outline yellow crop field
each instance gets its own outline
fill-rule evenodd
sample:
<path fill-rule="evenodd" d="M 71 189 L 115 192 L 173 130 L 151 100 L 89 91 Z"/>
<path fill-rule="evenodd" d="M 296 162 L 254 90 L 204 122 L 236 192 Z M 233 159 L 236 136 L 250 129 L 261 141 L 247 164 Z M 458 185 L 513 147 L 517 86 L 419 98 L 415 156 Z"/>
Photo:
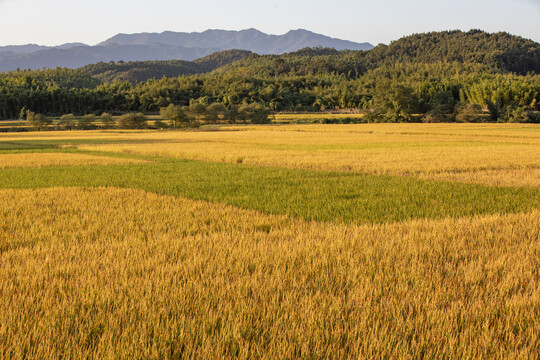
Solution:
<path fill-rule="evenodd" d="M 535 358 L 540 347 L 539 212 L 434 220 L 416 220 L 397 224 L 354 226 L 311 222 L 280 216 L 266 215 L 250 210 L 127 189 L 103 188 L 55 188 L 32 190 L 0 190 L 0 350 L 3 358 L 246 358 Z"/>
<path fill-rule="evenodd" d="M 52 131 L 0 134 L 0 359 L 231 359 L 372 359 L 459 359 L 464 358 L 537 359 L 540 348 L 540 126 L 517 124 L 368 124 L 346 125 L 300 124 L 215 126 L 181 131 Z"/>
<path fill-rule="evenodd" d="M 520 125 L 422 124 L 363 124 L 359 125 L 314 125 L 227 127 L 217 131 L 165 133 L 154 133 L 143 140 L 141 134 L 127 133 L 125 139 L 132 142 L 119 143 L 80 145 L 79 149 L 174 157 L 210 161 L 239 162 L 256 165 L 409 176 L 441 180 L 469 182 L 500 186 L 515 186 L 540 187 L 540 127 Z M 121 138 L 119 134 L 114 134 L 116 140 Z"/>
<path fill-rule="evenodd" d="M 35 167 L 58 166 L 94 165 L 123 164 L 130 164 L 143 163 L 148 162 L 143 160 L 110 157 L 85 154 L 63 153 L 17 153 L 15 154 L 0 154 L 0 168 L 23 167 Z"/>
<path fill-rule="evenodd" d="M 453 136 L 468 136 L 473 140 L 479 137 L 486 137 L 494 141 L 504 141 L 504 139 L 518 138 L 522 141 L 529 139 L 529 143 L 537 141 L 540 134 L 540 127 L 535 124 L 472 124 L 468 123 L 460 124 L 415 124 L 378 123 L 376 124 L 333 124 L 329 125 L 321 124 L 279 125 L 272 126 L 266 125 L 231 125 L 202 127 L 199 131 L 168 132 L 139 130 L 115 130 L 55 131 L 12 133 L 1 134 L 1 141 L 8 141 L 60 139 L 86 138 L 84 139 L 120 138 L 139 139 L 143 140 L 148 139 L 173 138 L 190 136 L 194 133 L 201 133 L 209 136 L 219 130 L 233 132 L 237 132 L 257 130 L 262 131 L 281 132 L 285 139 L 289 138 L 287 133 L 299 134 L 308 132 L 337 134 L 336 136 L 354 138 L 354 134 L 391 135 L 415 135 L 424 136 L 428 135 Z M 275 141 L 280 142 L 279 137 Z"/>

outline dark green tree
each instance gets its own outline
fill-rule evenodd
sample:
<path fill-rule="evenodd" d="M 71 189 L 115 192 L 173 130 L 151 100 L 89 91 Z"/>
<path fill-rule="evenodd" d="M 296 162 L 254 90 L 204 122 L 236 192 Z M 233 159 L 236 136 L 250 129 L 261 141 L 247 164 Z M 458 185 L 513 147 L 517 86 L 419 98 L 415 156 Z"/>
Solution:
<path fill-rule="evenodd" d="M 223 118 L 226 112 L 226 109 L 224 105 L 220 103 L 211 103 L 206 109 L 206 115 L 205 119 L 210 122 L 217 122 L 222 116 Z"/>
<path fill-rule="evenodd" d="M 477 104 L 466 103 L 464 104 L 460 104 L 457 108 L 456 122 L 469 122 L 471 123 L 476 122 L 480 122 L 484 121 L 485 117 L 483 117 L 482 107 Z"/>
<path fill-rule="evenodd" d="M 143 129 L 147 128 L 147 120 L 145 116 L 141 113 L 128 113 L 121 116 L 118 121 L 118 126 L 123 129 Z"/>
<path fill-rule="evenodd" d="M 173 128 L 184 127 L 189 123 L 190 119 L 184 111 L 179 105 L 170 104 L 170 105 L 166 107 L 162 107 L 160 110 L 160 116 L 172 122 Z"/>
<path fill-rule="evenodd" d="M 418 100 L 412 88 L 401 84 L 385 81 L 377 84 L 374 97 L 375 106 L 379 113 L 383 115 L 387 122 L 406 122 L 411 120 L 413 112 L 417 109 L 418 104 Z"/>
<path fill-rule="evenodd" d="M 256 124 L 266 124 L 270 123 L 269 114 L 270 116 L 270 111 L 266 108 L 259 104 L 256 103 L 252 104 L 244 104 L 239 107 L 238 111 L 239 115 L 239 119 Z"/>

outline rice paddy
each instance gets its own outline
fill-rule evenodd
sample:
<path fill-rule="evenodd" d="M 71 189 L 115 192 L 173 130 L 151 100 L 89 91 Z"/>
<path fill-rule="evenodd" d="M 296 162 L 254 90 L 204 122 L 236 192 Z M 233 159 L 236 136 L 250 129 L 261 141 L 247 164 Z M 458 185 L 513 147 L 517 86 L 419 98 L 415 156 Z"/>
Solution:
<path fill-rule="evenodd" d="M 537 358 L 540 351 L 540 236 L 539 126 L 516 125 L 365 124 L 337 125 L 242 126 L 183 132 L 135 131 L 44 132 L 0 135 L 0 358 L 119 358 L 123 359 L 238 358 L 284 359 L 297 358 Z"/>
<path fill-rule="evenodd" d="M 206 161 L 238 162 L 256 165 L 403 176 L 412 176 L 430 179 L 456 181 L 501 186 L 526 186 L 538 188 L 540 183 L 540 167 L 538 157 L 540 150 L 540 132 L 533 126 L 456 125 L 456 129 L 430 124 L 403 125 L 399 124 L 381 124 L 377 125 L 304 125 L 257 128 L 253 127 L 239 128 L 245 131 L 224 131 L 163 134 L 160 141 L 159 134 L 145 141 L 155 142 L 151 147 L 139 137 L 133 135 L 126 143 L 84 144 L 77 147 L 81 149 L 184 158 Z"/>
<path fill-rule="evenodd" d="M 26 153 L 4 154 L 0 154 L 0 168 L 21 167 L 49 167 L 85 165 L 127 164 L 141 163 L 145 162 L 143 160 L 100 156 L 78 153 Z"/>

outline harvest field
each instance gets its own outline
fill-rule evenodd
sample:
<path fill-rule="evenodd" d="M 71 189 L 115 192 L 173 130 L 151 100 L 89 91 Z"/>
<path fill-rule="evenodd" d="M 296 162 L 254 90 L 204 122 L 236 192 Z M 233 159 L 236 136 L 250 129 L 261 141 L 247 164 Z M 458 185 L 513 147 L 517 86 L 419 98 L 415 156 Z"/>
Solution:
<path fill-rule="evenodd" d="M 0 168 L 19 167 L 38 167 L 59 166 L 82 165 L 118 164 L 141 163 L 147 162 L 143 160 L 112 157 L 100 156 L 78 153 L 24 153 L 4 154 L 0 153 Z"/>
<path fill-rule="evenodd" d="M 231 131 L 158 134 L 150 139 L 135 135 L 128 141 L 116 143 L 77 145 L 81 149 L 176 157 L 207 161 L 241 162 L 247 164 L 270 166 L 406 176 L 416 176 L 421 178 L 481 183 L 491 185 L 540 187 L 540 164 L 538 158 L 540 151 L 540 130 L 538 126 L 516 125 L 460 125 L 454 129 L 447 125 L 421 124 L 385 124 L 365 125 L 298 125 L 294 126 L 223 128 Z M 145 140 L 158 143 L 149 146 Z"/>
<path fill-rule="evenodd" d="M 41 132 L 0 135 L 0 348 L 0 358 L 267 358 L 538 358 L 540 346 L 540 126 L 517 124 L 365 124 L 335 125 L 234 126 L 205 128 L 195 131 L 105 131 Z"/>

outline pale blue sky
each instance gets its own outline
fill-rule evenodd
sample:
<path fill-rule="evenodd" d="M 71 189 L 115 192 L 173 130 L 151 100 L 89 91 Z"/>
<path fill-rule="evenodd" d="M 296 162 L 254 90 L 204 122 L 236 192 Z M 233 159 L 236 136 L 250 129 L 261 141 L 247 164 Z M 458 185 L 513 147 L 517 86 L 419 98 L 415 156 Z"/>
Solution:
<path fill-rule="evenodd" d="M 118 33 L 159 32 L 167 30 L 188 32 L 205 30 L 209 28 L 233 30 L 239 30 L 253 27 L 267 33 L 282 34 L 291 29 L 303 28 L 330 36 L 359 42 L 386 43 L 412 33 L 453 29 L 467 30 L 477 28 L 492 32 L 505 31 L 540 42 L 540 0 L 418 0 L 414 1 L 400 0 L 287 0 L 191 0 L 187 1 L 157 0 L 147 1 L 139 0 L 125 1 L 103 0 L 84 1 L 72 0 L 0 0 L 0 45 L 35 43 L 47 45 L 57 45 L 69 42 L 83 42 L 93 45 Z"/>

